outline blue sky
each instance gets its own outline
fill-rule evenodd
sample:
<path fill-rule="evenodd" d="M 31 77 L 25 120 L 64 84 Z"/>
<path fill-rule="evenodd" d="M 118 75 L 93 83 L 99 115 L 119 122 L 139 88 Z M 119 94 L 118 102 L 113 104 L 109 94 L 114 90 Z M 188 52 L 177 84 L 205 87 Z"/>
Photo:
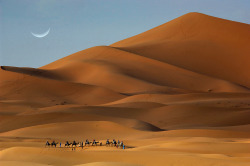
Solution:
<path fill-rule="evenodd" d="M 35 67 L 39 67 L 71 54 L 90 47 L 101 45 L 109 45 L 115 42 L 140 33 L 162 24 L 189 12 L 199 12 L 218 17 L 250 24 L 250 0 L 0 0 L 0 65 Z M 49 27 L 51 29 L 49 34 L 43 38 L 37 38 L 31 35 L 31 32 L 38 33 L 42 33 L 48 30 Z"/>

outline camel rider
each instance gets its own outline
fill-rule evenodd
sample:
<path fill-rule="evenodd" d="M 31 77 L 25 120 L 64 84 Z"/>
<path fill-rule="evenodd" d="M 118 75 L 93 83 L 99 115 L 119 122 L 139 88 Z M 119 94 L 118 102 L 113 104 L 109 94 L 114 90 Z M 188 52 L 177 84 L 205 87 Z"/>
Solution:
<path fill-rule="evenodd" d="M 107 139 L 106 144 L 109 144 L 109 139 Z"/>

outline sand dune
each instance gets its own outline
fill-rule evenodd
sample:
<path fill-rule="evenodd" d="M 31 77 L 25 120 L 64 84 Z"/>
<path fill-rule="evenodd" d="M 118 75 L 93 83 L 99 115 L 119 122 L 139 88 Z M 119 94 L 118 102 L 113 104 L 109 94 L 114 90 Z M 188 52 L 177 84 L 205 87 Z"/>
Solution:
<path fill-rule="evenodd" d="M 220 103 L 221 101 L 226 102 L 230 105 L 234 103 L 233 101 L 237 101 L 242 103 L 241 104 L 245 103 L 248 107 L 249 102 L 248 101 L 250 94 L 248 93 L 190 93 L 188 94 L 179 94 L 175 95 L 163 94 L 142 94 L 130 96 L 124 98 L 110 103 L 104 104 L 105 105 L 110 105 L 123 103 L 138 102 L 154 102 L 163 104 L 168 105 L 166 104 L 181 103 L 185 103 L 204 102 L 204 103 L 209 102 Z"/>
<path fill-rule="evenodd" d="M 4 66 L 1 66 L 1 69 L 6 71 L 17 72 L 15 73 L 20 73 L 28 75 L 42 77 L 50 79 L 54 79 L 58 80 L 63 79 L 51 71 L 47 70 L 33 68 L 21 67 Z"/>
<path fill-rule="evenodd" d="M 115 123 L 102 121 L 88 121 L 80 122 L 74 121 L 76 122 L 68 122 L 48 124 L 40 125 L 29 127 L 19 129 L 6 132 L 0 134 L 1 136 L 10 137 L 16 137 L 39 138 L 51 138 L 58 139 L 65 138 L 65 131 L 67 134 L 66 138 L 70 140 L 74 139 L 77 140 L 82 141 L 87 135 L 90 140 L 94 139 L 98 139 L 117 138 L 121 137 L 124 138 L 132 138 L 139 135 L 140 137 L 140 132 L 136 132 L 136 131 L 130 128 L 124 127 Z"/>
<path fill-rule="evenodd" d="M 115 47 L 144 56 L 162 61 L 174 65 L 200 73 L 214 77 L 224 79 L 236 83 L 249 88 L 250 86 L 250 80 L 248 74 L 249 67 L 248 62 L 250 61 L 249 57 L 250 51 L 248 45 L 250 41 L 250 33 L 249 35 L 250 25 L 226 20 L 214 17 L 213 17 L 198 13 L 189 13 L 171 21 L 146 32 L 142 33 L 138 35 L 118 42 L 111 45 L 111 46 Z"/>
<path fill-rule="evenodd" d="M 191 90 L 207 92 L 210 89 L 214 91 L 247 91 L 245 88 L 226 81 L 202 75 L 174 66 L 162 61 L 158 61 L 135 54 L 130 53 L 122 50 L 106 46 L 102 46 L 98 47 L 95 47 L 81 51 L 45 66 L 41 69 L 52 69 L 70 77 L 72 81 L 87 83 L 106 87 L 126 93 L 134 93 L 142 91 L 146 91 L 145 93 L 159 89 L 158 92 L 164 93 L 168 93 L 168 91 L 187 92 L 183 90 L 162 88 L 158 87 L 161 86 Z M 79 75 L 83 75 L 85 77 L 79 77 Z"/>
<path fill-rule="evenodd" d="M 46 112 L 37 114 L 33 114 L 14 116 L 0 116 L 1 120 L 0 124 L 0 131 L 3 132 L 9 131 L 11 130 L 40 125 L 57 123 L 64 122 L 72 122 L 79 121 L 83 122 L 94 121 L 105 121 L 114 122 L 127 127 L 132 128 L 139 130 L 146 131 L 160 131 L 161 129 L 149 123 L 139 120 L 132 118 L 134 117 L 133 115 L 129 116 L 127 116 L 123 114 L 128 114 L 125 109 L 119 112 L 123 112 L 118 115 L 119 114 L 114 114 L 114 108 L 113 110 L 109 109 L 104 109 L 101 111 L 96 111 L 96 108 L 92 109 L 84 109 L 80 108 L 75 111 L 76 109 L 73 108 L 68 110 L 63 110 L 56 112 Z"/>
<path fill-rule="evenodd" d="M 98 104 L 105 103 L 108 101 L 116 100 L 124 96 L 120 94 L 108 89 L 92 85 L 73 83 L 62 81 L 54 80 L 36 76 L 31 76 L 24 74 L 17 74 L 19 78 L 18 79 L 10 80 L 7 82 L 3 80 L 1 82 L 1 90 L 0 94 L 2 99 L 15 100 L 24 100 L 28 102 L 38 103 L 44 106 L 47 105 L 62 105 L 67 103 L 70 104 L 79 103 L 88 105 L 89 104 Z"/>
<path fill-rule="evenodd" d="M 249 60 L 250 29 L 249 25 L 222 19 L 198 13 L 189 13 L 143 33 L 115 43 L 109 46 L 99 46 L 80 51 L 39 68 L 0 66 L 0 165 L 63 165 L 77 166 L 92 165 L 169 165 L 184 166 L 199 165 L 246 166 L 250 165 L 250 119 L 250 93 Z M 104 143 L 107 138 L 123 140 L 126 145 L 125 149 L 107 146 L 76 148 L 52 148 L 44 147 L 46 140 L 65 143 L 66 139 L 80 141 L 96 139 Z"/>

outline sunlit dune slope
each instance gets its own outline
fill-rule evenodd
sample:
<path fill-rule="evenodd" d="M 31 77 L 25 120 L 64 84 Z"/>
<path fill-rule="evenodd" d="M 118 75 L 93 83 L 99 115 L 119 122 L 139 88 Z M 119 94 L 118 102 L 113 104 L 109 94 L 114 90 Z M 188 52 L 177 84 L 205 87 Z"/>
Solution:
<path fill-rule="evenodd" d="M 111 46 L 147 57 L 169 63 L 170 64 L 210 76 L 227 80 L 249 88 L 250 84 L 249 70 L 250 54 L 249 44 L 250 42 L 250 25 L 246 24 L 222 19 L 199 13 L 189 13 L 171 21 L 145 32 L 140 34 L 113 44 Z"/>

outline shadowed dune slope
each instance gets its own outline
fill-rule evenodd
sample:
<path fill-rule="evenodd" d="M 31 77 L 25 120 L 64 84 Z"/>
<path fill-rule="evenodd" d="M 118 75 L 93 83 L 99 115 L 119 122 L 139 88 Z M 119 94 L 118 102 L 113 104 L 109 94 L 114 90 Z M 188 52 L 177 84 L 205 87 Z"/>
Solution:
<path fill-rule="evenodd" d="M 33 76 L 43 77 L 45 78 L 52 79 L 56 79 L 58 80 L 63 79 L 51 71 L 47 70 L 33 68 L 21 67 L 4 66 L 1 66 L 1 68 L 2 70 L 14 72 L 28 75 Z"/>
<path fill-rule="evenodd" d="M 9 71 L 0 70 L 0 79 L 1 77 L 0 86 L 1 89 L 0 94 L 2 100 L 21 100 L 25 102 L 32 103 L 38 103 L 42 106 L 56 105 L 73 104 L 77 104 L 77 103 L 89 105 L 101 104 L 123 98 L 124 96 L 119 93 L 109 90 L 105 88 L 92 85 L 74 83 L 45 78 L 38 75 L 32 76 L 25 74 L 21 74 L 18 70 L 18 73 L 9 72 Z"/>
<path fill-rule="evenodd" d="M 65 122 L 84 121 L 84 122 L 89 121 L 105 121 L 114 122 L 124 126 L 144 131 L 162 131 L 161 129 L 149 123 L 140 120 L 134 119 L 135 115 L 131 112 L 137 110 L 121 109 L 119 110 L 107 108 L 86 108 L 82 107 L 76 108 L 72 108 L 68 108 L 58 110 L 54 112 L 45 110 L 44 108 L 40 109 L 33 110 L 33 112 L 20 114 L 16 116 L 6 115 L 0 115 L 0 132 L 10 131 L 11 130 L 40 125 L 55 123 Z M 52 108 L 56 109 L 55 106 Z M 126 114 L 127 111 L 127 116 Z"/>
<path fill-rule="evenodd" d="M 245 92 L 249 90 L 224 80 L 213 78 L 174 66 L 167 63 L 124 51 L 114 48 L 106 46 L 101 46 L 99 47 L 95 47 L 81 51 L 42 67 L 41 69 L 52 70 L 59 75 L 73 82 L 92 84 L 109 88 L 124 93 L 175 93 L 188 93 L 191 91 L 200 91 L 207 92 L 209 89 L 218 92 L 222 91 L 229 92 L 236 91 Z"/>

